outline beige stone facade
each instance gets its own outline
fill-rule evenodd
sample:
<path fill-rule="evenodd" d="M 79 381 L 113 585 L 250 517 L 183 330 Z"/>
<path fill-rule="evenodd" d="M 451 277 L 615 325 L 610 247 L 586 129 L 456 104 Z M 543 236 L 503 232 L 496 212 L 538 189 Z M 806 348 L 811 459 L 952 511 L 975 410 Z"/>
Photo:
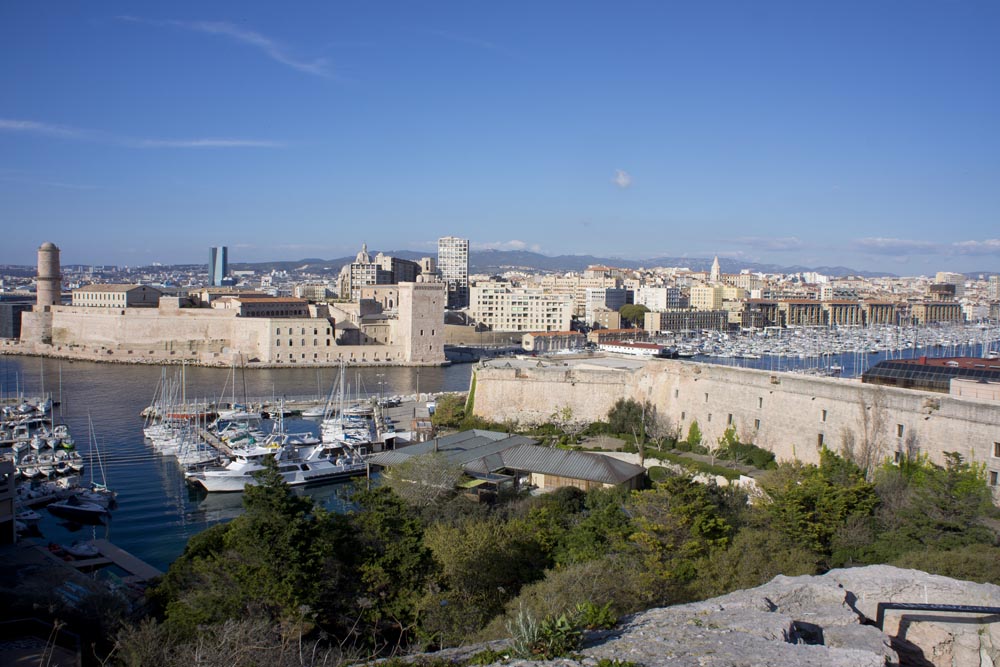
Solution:
<path fill-rule="evenodd" d="M 335 365 L 342 361 L 352 365 L 435 365 L 444 363 L 444 285 L 407 283 L 398 286 L 397 318 L 383 318 L 388 331 L 382 344 L 344 345 L 337 340 L 336 320 L 329 308 L 309 306 L 308 317 L 241 317 L 235 308 L 183 308 L 177 299 L 164 299 L 158 308 L 101 309 L 69 306 L 45 306 L 23 314 L 21 352 L 73 358 L 144 363 L 187 362 L 224 366 L 240 360 L 257 365 Z"/>
<path fill-rule="evenodd" d="M 158 305 L 161 294 L 159 290 L 145 285 L 119 284 L 93 284 L 72 290 L 72 305 L 79 307 L 126 308 L 137 308 L 141 307 L 154 308 Z"/>
<path fill-rule="evenodd" d="M 470 299 L 469 314 L 472 319 L 494 331 L 509 332 L 561 331 L 570 330 L 573 310 L 572 298 L 564 294 L 552 294 L 540 289 L 518 288 L 508 283 L 486 282 L 473 285 L 470 289 Z"/>

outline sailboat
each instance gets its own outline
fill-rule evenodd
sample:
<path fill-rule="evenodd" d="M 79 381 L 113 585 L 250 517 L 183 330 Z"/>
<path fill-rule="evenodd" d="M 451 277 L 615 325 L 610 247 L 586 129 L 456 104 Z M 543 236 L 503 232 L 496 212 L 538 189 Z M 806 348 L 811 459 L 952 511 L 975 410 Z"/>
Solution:
<path fill-rule="evenodd" d="M 103 463 L 97 448 L 97 443 L 92 421 L 88 414 L 90 444 L 89 451 L 90 459 L 89 464 L 91 476 L 90 488 L 80 490 L 64 499 L 47 505 L 47 511 L 58 517 L 81 523 L 98 524 L 102 523 L 103 518 L 110 515 L 110 509 L 115 501 L 115 493 L 106 487 L 106 480 Z M 103 481 L 99 483 L 94 480 L 94 464 L 95 452 Z"/>
<path fill-rule="evenodd" d="M 116 493 L 107 487 L 105 470 L 102 457 L 100 453 L 96 435 L 92 420 L 88 414 L 90 445 L 89 449 L 91 458 L 89 465 L 91 478 L 90 487 L 76 494 L 81 501 L 97 504 L 106 510 L 116 507 Z M 100 470 L 101 481 L 96 481 L 94 477 L 95 468 L 94 463 L 95 457 Z"/>

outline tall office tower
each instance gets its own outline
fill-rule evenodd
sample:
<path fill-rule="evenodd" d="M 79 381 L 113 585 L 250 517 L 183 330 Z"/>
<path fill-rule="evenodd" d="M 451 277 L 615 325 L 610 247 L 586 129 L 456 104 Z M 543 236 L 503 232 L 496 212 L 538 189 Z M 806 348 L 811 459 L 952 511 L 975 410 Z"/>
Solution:
<path fill-rule="evenodd" d="M 469 305 L 469 240 L 455 237 L 443 237 L 438 240 L 438 256 L 437 267 L 443 282 L 447 283 L 448 293 L 447 308 L 463 308 Z"/>
<path fill-rule="evenodd" d="M 208 268 L 210 286 L 221 286 L 228 273 L 228 248 L 224 246 L 210 248 L 210 256 Z"/>
<path fill-rule="evenodd" d="M 1000 301 L 1000 275 L 994 275 L 989 277 L 989 285 L 988 298 L 993 301 Z"/>

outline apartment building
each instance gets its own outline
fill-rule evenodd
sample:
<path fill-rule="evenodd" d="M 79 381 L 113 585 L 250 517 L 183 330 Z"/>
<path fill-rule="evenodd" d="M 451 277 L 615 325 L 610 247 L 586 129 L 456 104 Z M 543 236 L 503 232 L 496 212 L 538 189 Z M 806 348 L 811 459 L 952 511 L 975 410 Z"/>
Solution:
<path fill-rule="evenodd" d="M 517 288 L 506 282 L 489 282 L 472 285 L 469 290 L 470 299 L 469 314 L 474 321 L 495 331 L 511 332 L 556 331 L 567 331 L 571 329 L 573 302 L 571 295 L 550 293 L 541 289 Z"/>

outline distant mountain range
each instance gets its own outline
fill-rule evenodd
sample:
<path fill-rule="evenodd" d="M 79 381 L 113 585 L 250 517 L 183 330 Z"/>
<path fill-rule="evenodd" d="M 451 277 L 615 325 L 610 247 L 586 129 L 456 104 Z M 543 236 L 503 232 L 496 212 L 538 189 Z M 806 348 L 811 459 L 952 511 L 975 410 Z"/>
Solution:
<path fill-rule="evenodd" d="M 527 251 L 484 250 L 470 252 L 470 273 L 491 275 L 513 270 L 552 272 L 583 271 L 593 264 L 628 269 L 663 267 L 686 267 L 695 271 L 710 271 L 713 258 L 663 257 L 640 260 L 600 257 L 589 255 L 569 255 L 549 256 Z M 745 269 L 755 272 L 788 274 L 808 272 L 815 272 L 833 277 L 850 275 L 868 277 L 886 276 L 895 277 L 893 273 L 864 271 L 841 266 L 820 266 L 810 267 L 799 265 L 785 266 L 750 262 L 720 257 L 720 267 L 724 273 L 737 273 Z M 332 259 L 308 258 L 292 261 L 277 261 L 252 263 L 230 262 L 230 270 L 252 270 L 257 272 L 284 271 L 294 272 L 303 271 L 321 275 L 336 275 L 342 267 L 355 259 L 354 255 Z M 34 266 L 14 265 L 0 265 L 0 272 L 9 275 L 34 276 Z M 388 255 L 410 260 L 418 260 L 429 255 L 423 252 L 401 250 L 397 251 L 381 251 Z M 196 270 L 204 265 L 183 264 L 158 267 L 164 270 Z M 965 275 L 972 276 L 991 272 L 973 272 Z M 378 251 L 369 252 L 373 257 Z"/>
<path fill-rule="evenodd" d="M 513 270 L 556 272 L 582 271 L 590 266 L 599 265 L 629 269 L 660 267 L 686 267 L 696 271 L 709 271 L 714 258 L 664 257 L 642 260 L 598 257 L 590 255 L 569 255 L 549 256 L 527 251 L 482 250 L 470 252 L 470 274 L 497 274 Z M 892 273 L 862 271 L 840 266 L 805 267 L 800 265 L 784 266 L 720 258 L 720 267 L 724 273 L 737 273 L 745 269 L 756 272 L 771 273 L 792 273 L 815 272 L 830 276 L 843 276 L 852 275 L 868 277 L 885 276 L 895 277 Z M 335 274 L 346 264 L 354 261 L 354 256 L 331 259 L 308 258 L 295 261 L 252 263 L 230 263 L 231 270 L 247 270 L 264 271 L 279 270 L 292 271 L 305 270 L 320 274 Z M 387 255 L 416 261 L 429 254 L 403 250 L 399 251 L 381 251 Z M 372 257 L 379 251 L 370 251 Z"/>

